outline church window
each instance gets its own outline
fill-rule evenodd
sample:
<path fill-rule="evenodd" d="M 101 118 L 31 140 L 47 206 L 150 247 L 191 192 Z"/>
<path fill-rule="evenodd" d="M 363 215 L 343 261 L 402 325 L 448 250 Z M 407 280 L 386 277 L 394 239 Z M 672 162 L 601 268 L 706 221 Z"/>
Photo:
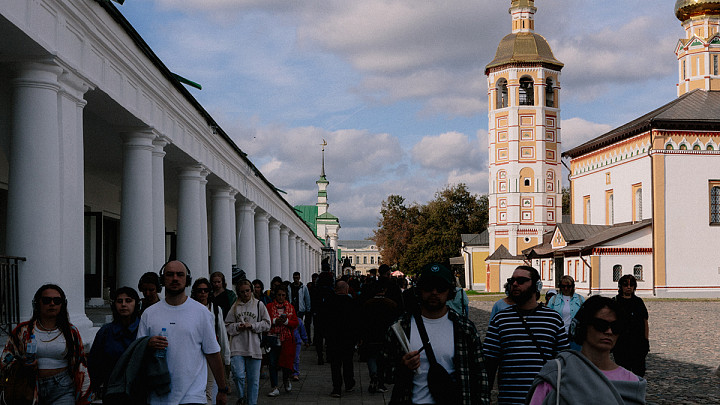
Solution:
<path fill-rule="evenodd" d="M 710 195 L 710 224 L 715 225 L 720 225 L 720 180 L 715 182 L 711 182 Z"/>
<path fill-rule="evenodd" d="M 714 147 L 711 145 L 707 145 L 706 150 L 710 151 L 714 150 Z"/>
<path fill-rule="evenodd" d="M 584 196 L 583 201 L 583 212 L 584 216 L 583 221 L 584 224 L 590 224 L 591 222 L 591 211 L 590 196 Z"/>
<path fill-rule="evenodd" d="M 367 256 L 364 256 L 363 259 L 363 264 L 367 264 Z"/>
<path fill-rule="evenodd" d="M 681 68 L 682 74 L 682 79 L 685 80 L 686 78 L 686 62 L 684 59 L 682 62 L 682 70 Z"/>
<path fill-rule="evenodd" d="M 555 107 L 555 96 L 554 91 L 553 82 L 551 78 L 547 78 L 549 79 L 546 79 L 545 98 L 546 103 L 545 103 L 547 107 Z"/>
<path fill-rule="evenodd" d="M 643 281 L 643 266 L 639 264 L 636 264 L 633 269 L 633 274 L 637 281 Z"/>
<path fill-rule="evenodd" d="M 524 181 L 524 186 L 527 187 L 531 186 L 531 180 L 529 178 L 525 178 Z"/>
<path fill-rule="evenodd" d="M 374 256 L 371 256 L 370 259 L 370 264 L 375 264 L 374 261 L 375 257 L 374 259 Z"/>
<path fill-rule="evenodd" d="M 697 144 L 693 146 L 693 150 L 701 150 L 701 149 L 700 145 L 697 145 Z"/>
<path fill-rule="evenodd" d="M 614 225 L 614 195 L 612 190 L 608 190 L 606 193 L 606 225 Z"/>
<path fill-rule="evenodd" d="M 719 72 L 718 55 L 713 55 L 713 75 L 715 75 L 717 76 Z"/>
<path fill-rule="evenodd" d="M 673 150 L 674 148 L 672 144 L 668 143 L 665 148 L 667 150 Z"/>
<path fill-rule="evenodd" d="M 496 94 L 497 92 L 496 108 L 504 108 L 508 106 L 508 94 L 507 81 L 505 78 L 501 78 L 497 83 Z"/>
<path fill-rule="evenodd" d="M 642 189 L 641 185 L 633 185 L 633 221 L 640 221 L 643 219 L 642 212 Z"/>
<path fill-rule="evenodd" d="M 679 150 L 687 150 L 687 145 L 683 143 L 683 144 L 680 145 Z"/>
<path fill-rule="evenodd" d="M 519 105 L 534 105 L 534 83 L 532 79 L 528 77 L 524 77 L 520 79 L 519 92 Z"/>
<path fill-rule="evenodd" d="M 622 265 L 618 264 L 617 264 L 613 266 L 613 280 L 614 282 L 618 282 L 622 276 Z"/>

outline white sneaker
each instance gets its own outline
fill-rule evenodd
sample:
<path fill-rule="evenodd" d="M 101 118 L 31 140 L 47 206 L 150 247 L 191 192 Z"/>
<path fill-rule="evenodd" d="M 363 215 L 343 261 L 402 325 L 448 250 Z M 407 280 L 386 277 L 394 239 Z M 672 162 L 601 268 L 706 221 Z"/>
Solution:
<path fill-rule="evenodd" d="M 284 388 L 286 393 L 290 393 L 292 390 L 292 384 L 290 382 L 286 382 L 288 383 L 284 384 Z"/>
<path fill-rule="evenodd" d="M 280 395 L 278 388 L 274 388 L 271 392 L 267 394 L 267 396 L 272 397 L 276 397 Z"/>

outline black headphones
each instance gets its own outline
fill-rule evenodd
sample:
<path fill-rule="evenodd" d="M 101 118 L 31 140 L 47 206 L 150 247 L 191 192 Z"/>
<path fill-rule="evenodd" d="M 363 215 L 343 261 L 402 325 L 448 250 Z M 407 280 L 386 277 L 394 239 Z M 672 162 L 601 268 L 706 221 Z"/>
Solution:
<path fill-rule="evenodd" d="M 184 266 L 186 270 L 186 283 L 185 287 L 190 287 L 192 283 L 192 278 L 191 273 L 189 267 L 185 263 L 180 260 L 175 259 L 177 260 L 171 260 L 173 261 L 177 261 L 184 265 Z M 164 270 L 165 268 L 171 261 L 164 263 L 163 265 L 159 271 L 160 285 L 164 287 Z"/>

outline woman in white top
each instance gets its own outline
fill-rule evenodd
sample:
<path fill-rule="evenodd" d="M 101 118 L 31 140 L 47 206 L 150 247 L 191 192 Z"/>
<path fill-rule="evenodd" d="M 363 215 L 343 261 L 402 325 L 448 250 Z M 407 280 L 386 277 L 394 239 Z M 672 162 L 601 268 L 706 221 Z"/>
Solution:
<path fill-rule="evenodd" d="M 265 305 L 253 296 L 253 284 L 245 279 L 238 282 L 236 288 L 238 298 L 231 307 L 225 319 L 226 328 L 230 337 L 231 365 L 238 399 L 249 405 L 256 405 L 258 396 L 261 364 L 262 362 L 261 333 L 270 330 L 270 318 Z"/>
<path fill-rule="evenodd" d="M 193 284 L 191 292 L 191 298 L 206 306 L 214 316 L 214 321 L 216 337 L 220 346 L 223 362 L 226 366 L 230 366 L 230 354 L 228 337 L 224 321 L 225 317 L 221 308 L 212 302 L 211 293 L 212 289 L 209 280 L 205 278 L 199 278 Z M 211 405 L 214 397 L 213 392 L 215 388 L 215 381 L 209 366 L 208 369 L 208 383 L 206 389 L 207 403 Z"/>

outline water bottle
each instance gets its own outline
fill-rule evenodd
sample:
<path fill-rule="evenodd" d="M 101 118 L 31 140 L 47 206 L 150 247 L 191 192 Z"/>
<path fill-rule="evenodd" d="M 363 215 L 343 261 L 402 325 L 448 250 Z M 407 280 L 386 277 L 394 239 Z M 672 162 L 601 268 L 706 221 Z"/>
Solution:
<path fill-rule="evenodd" d="M 26 353 L 26 363 L 29 364 L 34 362 L 36 358 L 37 348 L 37 342 L 34 334 L 30 335 L 30 340 L 27 344 Z"/>
<path fill-rule="evenodd" d="M 155 356 L 158 358 L 165 358 L 167 354 L 167 348 L 163 348 L 165 349 L 160 349 L 155 351 Z M 162 328 L 160 335 L 161 336 L 166 338 L 167 340 L 168 335 L 167 330 L 166 328 Z"/>

